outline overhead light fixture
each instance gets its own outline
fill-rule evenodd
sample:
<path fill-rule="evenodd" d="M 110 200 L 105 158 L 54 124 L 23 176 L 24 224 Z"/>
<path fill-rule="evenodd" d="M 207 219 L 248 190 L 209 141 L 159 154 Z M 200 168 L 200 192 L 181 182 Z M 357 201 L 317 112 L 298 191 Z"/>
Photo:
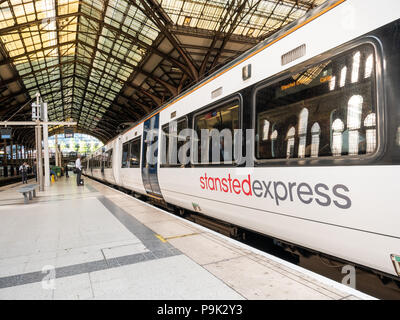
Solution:
<path fill-rule="evenodd" d="M 252 36 L 255 30 L 254 28 L 249 28 L 248 33 L 247 31 L 247 36 Z"/>
<path fill-rule="evenodd" d="M 189 26 L 192 18 L 190 17 L 185 17 L 183 24 L 185 26 Z"/>

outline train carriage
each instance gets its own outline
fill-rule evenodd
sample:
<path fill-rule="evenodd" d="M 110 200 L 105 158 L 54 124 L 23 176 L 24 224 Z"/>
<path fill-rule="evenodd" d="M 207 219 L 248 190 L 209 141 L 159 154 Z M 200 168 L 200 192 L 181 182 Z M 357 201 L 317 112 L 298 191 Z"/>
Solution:
<path fill-rule="evenodd" d="M 397 197 L 400 157 L 400 1 L 384 1 L 339 0 L 329 1 L 258 45 L 151 114 L 89 157 L 87 175 L 159 200 L 174 206 L 199 213 L 294 244 L 333 256 L 399 279 L 400 241 L 400 223 Z M 242 139 L 238 147 L 233 140 L 230 147 L 242 157 L 221 161 L 205 160 L 198 154 L 190 154 L 190 163 L 170 162 L 170 146 L 175 138 L 179 149 L 191 138 L 180 135 L 186 128 L 201 135 L 201 130 L 254 131 L 253 139 Z M 156 152 L 149 152 L 154 144 L 158 147 Z"/>

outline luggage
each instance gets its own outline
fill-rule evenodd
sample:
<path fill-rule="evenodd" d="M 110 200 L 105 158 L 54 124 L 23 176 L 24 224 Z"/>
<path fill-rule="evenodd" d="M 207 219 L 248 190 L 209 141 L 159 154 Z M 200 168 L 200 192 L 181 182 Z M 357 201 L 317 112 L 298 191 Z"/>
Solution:
<path fill-rule="evenodd" d="M 84 180 L 82 178 L 80 181 L 80 185 L 84 186 L 82 185 L 84 185 Z"/>

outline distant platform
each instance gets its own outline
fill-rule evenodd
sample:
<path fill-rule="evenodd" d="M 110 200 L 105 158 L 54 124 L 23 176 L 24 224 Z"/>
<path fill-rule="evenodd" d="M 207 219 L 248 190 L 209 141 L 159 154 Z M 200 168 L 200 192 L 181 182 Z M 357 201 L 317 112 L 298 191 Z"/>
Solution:
<path fill-rule="evenodd" d="M 85 187 L 76 187 L 75 176 L 68 178 L 61 178 L 45 192 L 39 192 L 37 197 L 24 206 L 24 199 L 17 191 L 19 184 L 0 189 L 0 299 L 98 299 L 191 300 L 292 299 L 345 300 L 374 298 L 242 244 L 156 208 L 95 181 L 85 178 Z"/>
<path fill-rule="evenodd" d="M 20 182 L 22 183 L 22 176 L 20 175 L 16 175 L 18 176 L 0 177 L 0 187 L 3 186 L 8 186 L 8 185 Z M 28 177 L 28 179 L 30 179 L 34 178 L 34 176 L 33 174 L 29 174 Z"/>

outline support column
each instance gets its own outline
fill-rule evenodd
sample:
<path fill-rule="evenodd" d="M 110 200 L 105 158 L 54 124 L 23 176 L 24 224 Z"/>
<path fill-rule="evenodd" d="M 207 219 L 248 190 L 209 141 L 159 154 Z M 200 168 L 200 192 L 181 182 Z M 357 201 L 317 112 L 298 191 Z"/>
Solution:
<path fill-rule="evenodd" d="M 4 177 L 8 177 L 9 176 L 8 169 L 8 162 L 7 145 L 7 140 L 4 140 L 4 159 L 3 157 L 4 161 L 3 160 L 4 168 Z"/>
<path fill-rule="evenodd" d="M 4 139 L 3 144 L 4 153 L 3 154 L 3 162 L 2 160 L 3 166 L 3 177 L 7 177 L 8 176 L 7 171 L 7 140 Z"/>
<path fill-rule="evenodd" d="M 58 160 L 59 162 L 59 157 L 58 152 L 59 154 L 58 143 L 58 136 L 56 133 L 55 138 L 55 166 L 59 166 Z"/>
<path fill-rule="evenodd" d="M 3 164 L 6 165 L 7 163 L 7 140 L 4 139 L 3 146 L 4 144 L 4 149 L 3 160 Z"/>
<path fill-rule="evenodd" d="M 14 176 L 15 171 L 14 166 L 15 168 L 14 152 L 13 152 L 14 147 L 13 140 L 11 140 L 10 143 L 10 169 L 9 176 Z"/>
<path fill-rule="evenodd" d="M 37 163 L 37 172 L 39 185 L 40 191 L 44 191 L 43 174 L 43 170 L 42 151 L 42 138 L 41 127 L 38 121 L 38 125 L 35 127 L 36 135 L 36 146 L 37 146 L 36 150 L 37 156 L 36 155 Z"/>
<path fill-rule="evenodd" d="M 13 140 L 11 140 L 10 143 L 10 164 L 12 165 L 14 161 L 13 152 Z"/>
<path fill-rule="evenodd" d="M 48 125 L 44 123 L 43 128 L 43 132 L 44 152 L 44 160 L 45 174 L 44 187 L 48 188 L 49 186 L 50 188 L 50 176 L 49 159 L 48 138 Z M 48 121 L 47 110 L 47 103 L 43 103 L 44 121 L 46 122 Z"/>

